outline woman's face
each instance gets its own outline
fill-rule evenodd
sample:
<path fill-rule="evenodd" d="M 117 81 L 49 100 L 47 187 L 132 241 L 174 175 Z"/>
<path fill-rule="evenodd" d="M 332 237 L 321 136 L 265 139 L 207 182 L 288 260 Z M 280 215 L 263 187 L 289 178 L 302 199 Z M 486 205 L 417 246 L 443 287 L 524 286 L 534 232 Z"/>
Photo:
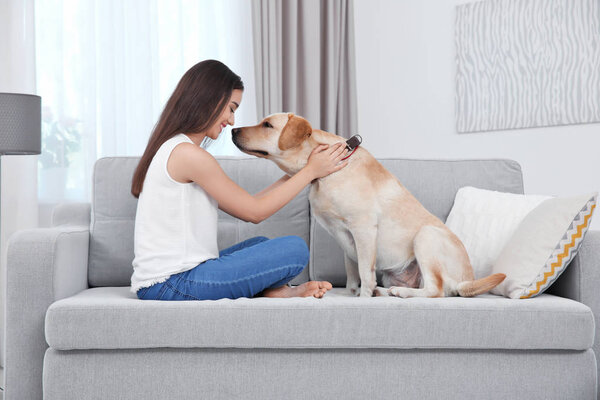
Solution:
<path fill-rule="evenodd" d="M 234 125 L 235 112 L 241 103 L 243 91 L 238 89 L 234 89 L 228 103 L 223 110 L 214 125 L 208 129 L 207 136 L 214 140 L 216 140 L 224 128 L 228 125 Z"/>

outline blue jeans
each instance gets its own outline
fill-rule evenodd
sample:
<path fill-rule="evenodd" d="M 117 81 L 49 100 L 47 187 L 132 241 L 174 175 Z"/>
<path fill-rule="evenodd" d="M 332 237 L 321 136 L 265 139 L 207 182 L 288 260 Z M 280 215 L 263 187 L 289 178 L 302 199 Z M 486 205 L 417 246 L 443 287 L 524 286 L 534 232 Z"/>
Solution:
<path fill-rule="evenodd" d="M 218 258 L 208 260 L 187 271 L 172 275 L 164 282 L 155 284 L 149 287 L 139 289 L 137 293 L 138 299 L 149 300 L 211 300 L 226 298 L 252 297 L 266 289 L 279 287 L 284 285 L 302 272 L 308 262 L 309 256 L 308 248 L 304 240 L 297 236 L 287 236 L 270 239 L 261 236 L 249 239 L 221 251 Z"/>

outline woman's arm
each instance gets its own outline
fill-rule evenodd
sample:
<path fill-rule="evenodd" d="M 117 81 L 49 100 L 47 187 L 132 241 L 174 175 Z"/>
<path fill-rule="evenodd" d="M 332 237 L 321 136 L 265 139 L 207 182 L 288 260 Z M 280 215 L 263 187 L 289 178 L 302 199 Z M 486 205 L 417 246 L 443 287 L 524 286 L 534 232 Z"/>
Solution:
<path fill-rule="evenodd" d="M 302 191 L 311 181 L 317 177 L 310 168 L 305 167 L 288 179 L 282 179 L 274 184 L 272 189 L 260 196 L 254 196 L 256 203 L 256 211 L 257 223 L 261 222 L 281 209 Z"/>
<path fill-rule="evenodd" d="M 315 177 L 310 169 L 303 169 L 271 190 L 259 197 L 250 194 L 227 176 L 214 157 L 203 149 L 198 148 L 203 154 L 196 154 L 188 167 L 191 173 L 189 178 L 199 185 L 218 202 L 220 209 L 233 216 L 247 222 L 259 223 L 276 212 L 291 200 Z"/>
<path fill-rule="evenodd" d="M 277 181 L 268 187 L 259 192 L 255 194 L 254 195 L 255 198 L 259 198 L 279 186 L 283 183 L 290 179 L 290 176 L 286 174 L 281 178 Z"/>
<path fill-rule="evenodd" d="M 336 165 L 344 154 L 337 148 L 333 151 L 319 155 L 317 162 L 309 163 L 297 173 L 288 179 L 282 178 L 270 187 L 268 191 L 260 196 L 253 196 L 243 189 L 227 176 L 213 156 L 198 146 L 182 144 L 176 147 L 177 155 L 174 159 L 174 166 L 182 171 L 187 171 L 188 178 L 196 183 L 218 202 L 220 209 L 233 216 L 248 222 L 259 223 L 277 212 L 298 194 L 314 179 L 319 178 L 344 167 L 347 162 Z"/>

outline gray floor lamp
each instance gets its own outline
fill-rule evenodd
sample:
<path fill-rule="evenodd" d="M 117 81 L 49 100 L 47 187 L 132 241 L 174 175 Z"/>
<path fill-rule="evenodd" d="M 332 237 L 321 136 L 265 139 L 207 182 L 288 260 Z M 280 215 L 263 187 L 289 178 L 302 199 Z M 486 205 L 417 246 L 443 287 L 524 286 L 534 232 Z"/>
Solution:
<path fill-rule="evenodd" d="M 40 154 L 41 150 L 41 96 L 11 93 L 0 93 L 0 157 L 3 155 L 23 155 Z M 0 171 L 0 211 L 1 209 L 1 169 Z M 2 386 L 0 393 L 2 393 L 4 388 Z M 0 290 L 4 291 L 3 286 Z"/>
<path fill-rule="evenodd" d="M 5 155 L 29 155 L 41 153 L 41 97 L 36 95 L 9 93 L 0 93 L 0 156 Z M 1 206 L 1 185 L 0 187 L 0 208 Z M 0 172 L 0 186 L 1 184 L 1 170 Z"/>

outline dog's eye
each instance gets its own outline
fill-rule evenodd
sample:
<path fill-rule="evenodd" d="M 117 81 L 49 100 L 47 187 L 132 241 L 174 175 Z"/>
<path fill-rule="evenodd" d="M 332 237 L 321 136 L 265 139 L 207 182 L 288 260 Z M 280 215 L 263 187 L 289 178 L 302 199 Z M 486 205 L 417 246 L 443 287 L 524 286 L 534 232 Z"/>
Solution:
<path fill-rule="evenodd" d="M 263 123 L 263 126 L 266 128 L 273 128 L 273 127 L 270 123 L 266 121 L 266 122 Z"/>

